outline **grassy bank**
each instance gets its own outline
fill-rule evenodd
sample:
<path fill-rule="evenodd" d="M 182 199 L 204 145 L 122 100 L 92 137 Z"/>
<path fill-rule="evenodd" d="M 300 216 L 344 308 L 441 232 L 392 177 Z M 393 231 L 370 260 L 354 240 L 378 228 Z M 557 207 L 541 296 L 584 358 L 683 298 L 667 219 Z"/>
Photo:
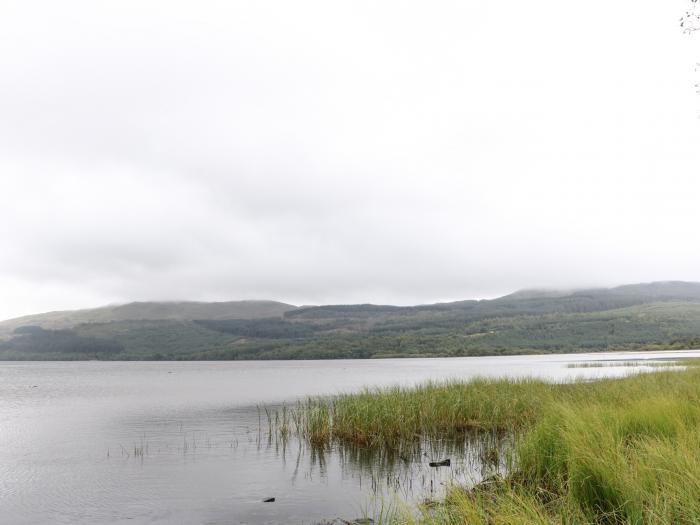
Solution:
<path fill-rule="evenodd" d="M 520 428 L 537 420 L 543 406 L 552 402 L 563 387 L 541 381 L 524 379 L 504 380 L 477 379 L 466 383 L 430 383 L 414 388 L 397 388 L 365 390 L 361 393 L 309 400 L 295 415 L 298 432 L 314 444 L 325 444 L 334 441 L 371 446 L 385 446 L 392 447 L 424 437 L 457 437 L 466 432 L 481 431 L 506 431 Z M 587 387 L 582 383 L 571 388 L 567 385 L 566 389 L 572 393 Z"/>
<path fill-rule="evenodd" d="M 310 402 L 294 416 L 297 430 L 314 443 L 344 442 L 362 444 L 369 447 L 393 447 L 421 437 L 455 437 L 474 429 L 514 431 L 516 438 L 514 467 L 503 478 L 497 477 L 471 488 L 452 487 L 443 503 L 429 509 L 395 517 L 396 522 L 497 524 L 538 523 L 582 524 L 586 523 L 663 524 L 700 523 L 700 369 L 692 366 L 686 370 L 660 371 L 617 379 L 559 384 L 528 380 L 476 380 L 465 383 L 431 384 L 416 388 L 380 390 Z"/>
<path fill-rule="evenodd" d="M 471 489 L 453 488 L 441 505 L 418 518 L 405 516 L 396 520 L 438 524 L 451 523 L 494 524 L 499 523 L 551 523 L 700 524 L 700 373 L 693 371 L 663 374 L 675 378 L 646 376 L 637 380 L 624 382 L 634 397 L 628 400 L 598 398 L 587 403 L 562 401 L 548 407 L 538 422 L 520 436 L 517 448 L 518 466 L 504 478 L 494 478 Z M 640 387 L 649 387 L 640 393 Z"/>
<path fill-rule="evenodd" d="M 422 386 L 406 388 L 369 389 L 359 393 L 309 400 L 291 415 L 296 431 L 313 443 L 320 444 L 336 441 L 374 446 L 392 446 L 423 437 L 457 437 L 467 431 L 523 431 L 539 421 L 558 404 L 565 403 L 584 406 L 593 403 L 613 403 L 619 406 L 626 406 L 636 399 L 654 397 L 662 394 L 685 396 L 700 390 L 692 381 L 688 384 L 680 380 L 695 371 L 685 371 L 681 374 L 673 372 L 636 375 L 622 379 L 606 379 L 593 382 L 552 383 L 534 379 L 476 379 L 466 382 L 428 383 Z M 697 365 L 700 360 L 684 360 L 684 364 Z M 677 363 L 669 361 L 658 364 L 669 366 Z"/>

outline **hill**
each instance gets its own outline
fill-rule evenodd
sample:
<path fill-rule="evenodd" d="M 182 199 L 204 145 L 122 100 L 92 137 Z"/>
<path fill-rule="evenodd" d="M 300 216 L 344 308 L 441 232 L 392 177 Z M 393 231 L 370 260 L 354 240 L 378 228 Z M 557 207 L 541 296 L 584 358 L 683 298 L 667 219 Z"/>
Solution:
<path fill-rule="evenodd" d="M 252 301 L 221 303 L 138 303 L 72 312 L 56 312 L 0 322 L 0 332 L 5 339 L 0 345 L 0 359 L 288 359 L 486 355 L 693 347 L 700 346 L 700 283 L 676 282 L 658 282 L 608 288 L 569 291 L 528 290 L 491 300 L 474 300 L 403 307 L 371 304 L 301 307 L 266 301 Z"/>
<path fill-rule="evenodd" d="M 230 302 L 137 302 L 121 305 L 108 306 L 92 309 L 69 311 L 60 311 L 31 315 L 0 322 L 0 335 L 9 333 L 18 327 L 31 325 L 54 329 L 69 328 L 86 323 L 101 323 L 125 321 L 167 320 L 180 321 L 199 319 L 247 319 L 281 317 L 285 312 L 295 309 L 293 305 L 272 301 L 233 301 Z"/>

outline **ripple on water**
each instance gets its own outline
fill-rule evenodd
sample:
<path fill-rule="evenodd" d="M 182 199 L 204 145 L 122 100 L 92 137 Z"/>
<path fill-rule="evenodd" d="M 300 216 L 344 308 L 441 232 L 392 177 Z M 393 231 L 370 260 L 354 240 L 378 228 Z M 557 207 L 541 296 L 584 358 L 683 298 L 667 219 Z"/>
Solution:
<path fill-rule="evenodd" d="M 611 359 L 627 360 L 684 355 L 676 353 L 617 354 L 359 361 L 214 363 L 0 363 L 0 492 L 4 521 L 12 524 L 65 523 L 308 523 L 334 517 L 357 517 L 372 500 L 396 493 L 409 498 L 421 498 L 441 490 L 448 481 L 470 482 L 504 465 L 484 465 L 483 459 L 496 445 L 474 439 L 463 442 L 424 442 L 400 455 L 339 445 L 315 450 L 292 438 L 284 442 L 259 433 L 256 403 L 293 402 L 303 396 L 352 391 L 366 385 L 413 384 L 430 379 L 464 379 L 474 376 L 539 376 L 557 380 L 627 373 L 622 367 L 566 369 L 572 361 Z M 430 469 L 427 462 L 448 456 L 454 460 L 449 468 Z M 262 504 L 263 497 L 276 496 L 275 504 Z"/>

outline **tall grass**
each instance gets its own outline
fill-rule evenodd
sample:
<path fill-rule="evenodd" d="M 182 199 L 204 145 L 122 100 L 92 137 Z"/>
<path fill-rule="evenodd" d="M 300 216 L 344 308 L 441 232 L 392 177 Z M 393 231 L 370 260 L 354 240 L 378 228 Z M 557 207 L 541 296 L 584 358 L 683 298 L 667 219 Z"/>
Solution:
<path fill-rule="evenodd" d="M 484 524 L 612 524 L 643 525 L 700 524 L 700 368 L 690 367 L 684 370 L 663 370 L 616 379 L 556 384 L 533 380 L 475 380 L 464 383 L 431 383 L 420 387 L 373 390 L 327 399 L 311 399 L 293 411 L 294 429 L 313 443 L 326 444 L 335 440 L 371 448 L 395 448 L 418 439 L 457 437 L 472 431 L 509 431 L 516 436 L 514 460 L 505 476 L 492 478 L 471 488 L 453 487 L 439 505 L 408 513 L 396 513 L 383 521 L 412 522 L 438 525 L 463 523 Z"/>
<path fill-rule="evenodd" d="M 333 440 L 370 446 L 393 446 L 427 437 L 457 437 L 473 431 L 509 431 L 535 421 L 542 407 L 553 400 L 561 386 L 530 379 L 497 380 L 478 379 L 465 383 L 454 382 L 442 383 L 429 383 L 418 387 L 408 388 L 369 389 L 359 393 L 326 398 L 310 399 L 296 408 L 292 417 L 297 423 L 296 430 L 313 444 L 326 444 Z"/>
<path fill-rule="evenodd" d="M 310 398 L 284 416 L 294 421 L 295 432 L 317 446 L 334 441 L 371 446 L 397 446 L 408 441 L 426 438 L 455 438 L 474 431 L 503 432 L 520 431 L 535 423 L 558 402 L 578 402 L 589 403 L 595 400 L 615 400 L 623 404 L 638 396 L 646 396 L 650 388 L 675 391 L 676 372 L 653 373 L 651 378 L 635 375 L 627 378 L 557 383 L 525 378 L 515 379 L 490 379 L 478 378 L 467 381 L 431 382 L 420 386 L 367 389 L 358 393 L 340 395 L 329 398 Z M 683 364 L 698 366 L 700 360 L 683 360 Z"/>
<path fill-rule="evenodd" d="M 394 516 L 395 521 L 428 523 L 437 525 L 458 523 L 489 524 L 549 523 L 566 524 L 700 524 L 700 370 L 662 372 L 563 388 L 559 397 L 543 407 L 537 420 L 519 433 L 516 464 L 504 478 L 495 478 L 470 489 L 453 487 L 442 504 L 419 514 L 405 514 Z"/>

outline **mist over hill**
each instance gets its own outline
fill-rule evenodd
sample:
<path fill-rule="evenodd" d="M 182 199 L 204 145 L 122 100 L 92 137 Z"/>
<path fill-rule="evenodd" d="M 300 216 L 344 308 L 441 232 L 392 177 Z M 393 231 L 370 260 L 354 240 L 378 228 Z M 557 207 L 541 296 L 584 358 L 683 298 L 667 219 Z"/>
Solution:
<path fill-rule="evenodd" d="M 21 326 L 34 325 L 46 328 L 67 328 L 86 323 L 103 323 L 123 321 L 167 320 L 182 321 L 201 319 L 252 319 L 282 316 L 285 312 L 295 309 L 295 306 L 274 301 L 184 302 L 136 302 L 120 305 L 113 305 L 90 309 L 70 311 L 58 311 L 25 316 L 0 322 L 0 335 Z"/>
<path fill-rule="evenodd" d="M 571 291 L 543 290 L 525 290 L 492 300 L 473 300 L 412 306 L 374 305 L 370 304 L 299 307 L 272 301 L 245 301 L 210 303 L 186 302 L 145 302 L 83 310 L 38 314 L 0 322 L 0 359 L 296 359 L 487 355 L 641 349 L 680 348 L 700 346 L 700 283 L 671 281 Z"/>

